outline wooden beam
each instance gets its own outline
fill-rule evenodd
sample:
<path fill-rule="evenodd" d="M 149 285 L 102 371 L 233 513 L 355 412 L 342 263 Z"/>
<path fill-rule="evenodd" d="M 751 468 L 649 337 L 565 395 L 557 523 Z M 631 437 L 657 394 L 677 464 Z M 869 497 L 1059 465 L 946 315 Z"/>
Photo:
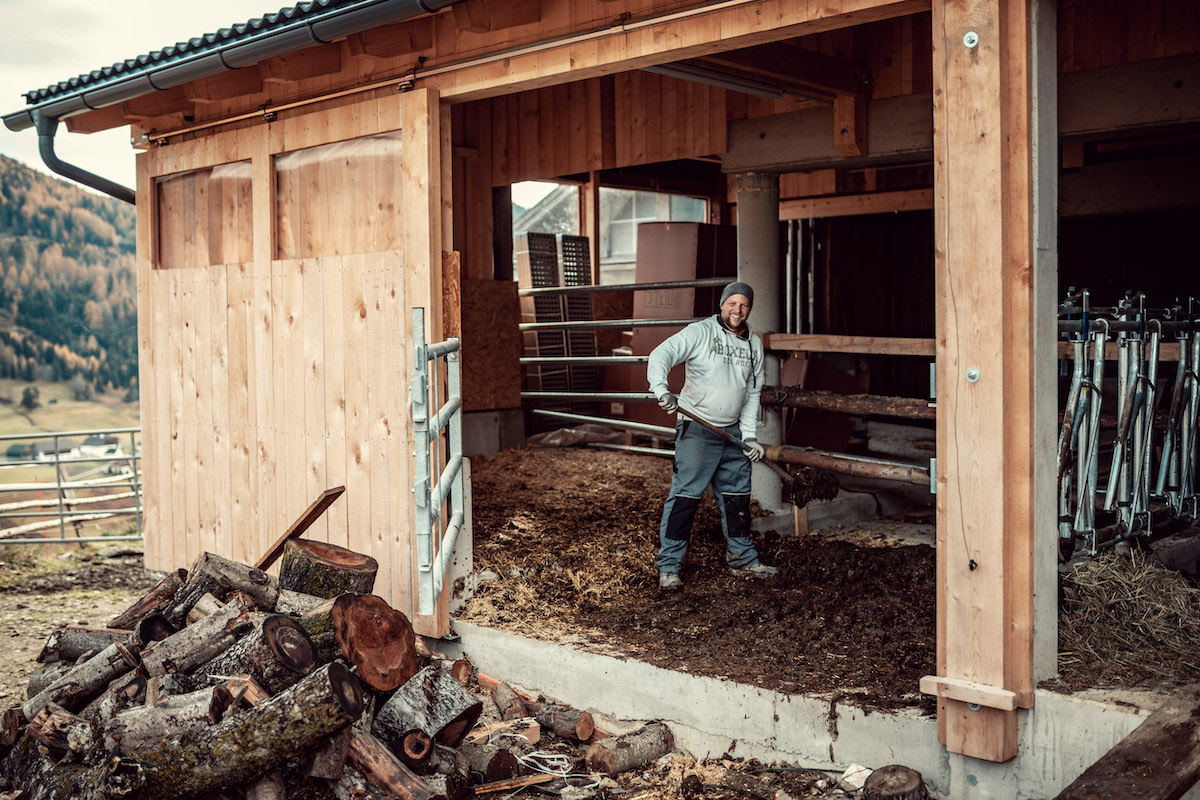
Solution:
<path fill-rule="evenodd" d="M 464 0 L 453 5 L 453 17 L 458 30 L 465 32 L 482 33 L 536 23 L 541 20 L 541 3 L 524 0 Z"/>
<path fill-rule="evenodd" d="M 862 157 L 868 155 L 867 138 L 867 103 L 865 97 L 845 94 L 836 96 L 833 105 L 834 114 L 833 135 L 834 147 L 841 158 L 846 159 Z"/>
<path fill-rule="evenodd" d="M 229 71 L 189 83 L 184 86 L 186 96 L 194 103 L 206 104 L 219 102 L 243 95 L 261 92 L 263 87 L 263 78 L 258 68 L 252 66 L 246 68 Z"/>
<path fill-rule="evenodd" d="M 867 101 L 865 114 L 871 121 L 865 140 L 865 157 L 845 157 L 840 153 L 830 132 L 835 130 L 835 111 L 831 106 L 732 122 L 729 126 L 729 147 L 723 158 L 723 169 L 728 172 L 755 170 L 803 171 L 835 167 L 867 166 L 886 163 L 931 160 L 933 152 L 933 125 L 930 112 L 931 97 L 928 93 Z"/>
<path fill-rule="evenodd" d="M 867 65 L 804 49 L 793 44 L 780 42 L 762 45 L 749 49 L 725 52 L 695 60 L 698 65 L 729 69 L 749 77 L 768 79 L 805 96 L 831 100 L 843 93 L 864 98 L 871 94 L 871 72 Z"/>
<path fill-rule="evenodd" d="M 254 565 L 257 569 L 264 570 L 269 568 L 278 558 L 282 553 L 286 542 L 303 534 L 328 508 L 345 490 L 345 486 L 339 486 L 323 491 L 257 561 Z"/>
<path fill-rule="evenodd" d="M 933 357 L 936 351 L 934 339 L 913 338 L 854 336 L 816 334 L 791 334 L 767 333 L 762 335 L 764 348 L 776 351 L 868 354 L 883 355 L 903 355 Z"/>
<path fill-rule="evenodd" d="M 1178 800 L 1200 780 L 1200 685 L 1194 684 L 1177 691 L 1132 732 L 1056 796 L 1055 800 L 1089 800 L 1093 798 L 1137 798 L 1141 800 Z"/>
<path fill-rule="evenodd" d="M 850 195 L 845 195 L 787 200 L 780 203 L 780 220 L 839 217 L 903 211 L 928 210 L 933 208 L 933 189 L 916 189 L 909 190 Z"/>
<path fill-rule="evenodd" d="M 1200 120 L 1200 53 L 1183 55 L 1091 70 L 1064 73 L 1060 76 L 1058 109 L 1061 138 L 1103 139 L 1117 136 L 1144 135 L 1196 128 Z"/>
<path fill-rule="evenodd" d="M 992 0 L 935 0 L 933 7 L 933 73 L 938 417 L 937 568 L 938 676 L 1013 691 L 1022 708 L 1032 704 L 1033 451 L 1034 343 L 1031 158 L 1033 145 L 1029 110 L 1030 28 L 1026 4 Z M 939 730 L 949 751 L 992 761 L 1007 761 L 1017 754 L 1017 711 L 970 706 L 962 701 L 939 696 Z"/>
<path fill-rule="evenodd" d="M 375 58 L 391 58 L 431 49 L 433 45 L 433 17 L 424 17 L 409 21 L 396 23 L 372 29 L 347 37 L 348 52 L 354 56 L 363 56 Z"/>
<path fill-rule="evenodd" d="M 1196 187 L 1200 185 L 1200 155 L 1193 153 L 1176 156 L 1088 165 L 1079 170 L 1064 173 L 1060 176 L 1059 193 L 1059 211 L 1062 218 L 1188 208 L 1197 205 Z"/>
<path fill-rule="evenodd" d="M 956 701 L 1011 712 L 1017 708 L 1015 692 L 963 680 L 940 677 L 931 675 L 922 677 L 919 684 L 921 692 Z"/>
<path fill-rule="evenodd" d="M 339 72 L 342 68 L 342 52 L 340 43 L 312 47 L 266 60 L 259 65 L 265 83 L 284 84 Z"/>

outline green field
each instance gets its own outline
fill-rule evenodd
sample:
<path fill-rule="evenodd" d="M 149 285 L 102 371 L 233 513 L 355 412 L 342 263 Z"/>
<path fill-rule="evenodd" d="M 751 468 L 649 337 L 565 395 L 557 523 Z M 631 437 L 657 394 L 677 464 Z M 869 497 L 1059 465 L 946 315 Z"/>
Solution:
<path fill-rule="evenodd" d="M 61 431 L 93 430 L 137 427 L 140 423 L 137 403 L 122 403 L 120 393 L 97 397 L 89 401 L 75 401 L 67 383 L 29 382 L 0 378 L 0 436 L 31 434 Z M 25 387 L 33 385 L 38 389 L 41 406 L 30 412 L 19 405 Z M 3 441 L 3 450 L 7 448 L 13 441 Z"/>

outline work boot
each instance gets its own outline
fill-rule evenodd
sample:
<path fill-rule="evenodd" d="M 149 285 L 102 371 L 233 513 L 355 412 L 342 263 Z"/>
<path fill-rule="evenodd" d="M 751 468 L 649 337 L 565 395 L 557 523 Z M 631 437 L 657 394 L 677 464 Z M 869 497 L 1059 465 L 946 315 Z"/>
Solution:
<path fill-rule="evenodd" d="M 731 567 L 730 570 L 735 577 L 746 577 L 764 579 L 778 575 L 778 568 L 757 562 L 749 566 L 741 567 Z"/>
<path fill-rule="evenodd" d="M 682 590 L 683 584 L 678 573 L 664 572 L 660 572 L 659 579 L 659 588 L 664 591 L 673 592 Z"/>

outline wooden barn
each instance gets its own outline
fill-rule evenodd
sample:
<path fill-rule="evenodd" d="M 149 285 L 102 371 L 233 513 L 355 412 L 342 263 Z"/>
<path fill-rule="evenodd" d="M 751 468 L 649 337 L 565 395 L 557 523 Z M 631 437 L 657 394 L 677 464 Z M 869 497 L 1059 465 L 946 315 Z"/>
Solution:
<path fill-rule="evenodd" d="M 1055 311 L 1070 287 L 1152 292 L 1161 305 L 1197 292 L 1185 240 L 1200 206 L 1200 6 L 1190 0 L 520 0 L 324 0 L 307 3 L 31 93 L 27 107 L 3 117 L 10 130 L 36 127 L 52 157 L 56 122 L 79 134 L 130 124 L 137 158 L 139 321 L 147 567 L 174 569 L 208 550 L 253 562 L 312 500 L 331 485 L 348 491 L 309 535 L 373 555 L 381 565 L 377 591 L 434 637 L 449 630 L 445 591 L 433 615 L 418 614 L 414 451 L 423 440 L 412 415 L 413 308 L 424 308 L 426 342 L 462 336 L 462 403 L 467 433 L 508 442 L 521 435 L 521 303 L 515 278 L 511 185 L 538 179 L 574 187 L 586 262 L 599 284 L 601 191 L 609 186 L 703 199 L 704 224 L 736 227 L 736 272 L 758 289 L 755 322 L 768 336 L 768 383 L 779 384 L 782 361 L 799 352 L 848 352 L 879 359 L 865 393 L 926 396 L 936 361 L 936 512 L 938 547 L 938 674 L 922 688 L 939 696 L 938 733 L 947 750 L 1001 763 L 1019 754 L 1018 719 L 1033 703 L 1035 685 L 1055 673 L 1059 342 Z M 767 414 L 759 439 L 779 444 L 784 435 L 777 408 Z M 636 319 L 631 293 L 613 296 L 611 317 Z M 788 265 L 800 237 L 813 257 L 808 270 Z M 769 485 L 755 474 L 762 503 L 778 502 Z M 705 277 L 665 268 L 659 281 Z"/>

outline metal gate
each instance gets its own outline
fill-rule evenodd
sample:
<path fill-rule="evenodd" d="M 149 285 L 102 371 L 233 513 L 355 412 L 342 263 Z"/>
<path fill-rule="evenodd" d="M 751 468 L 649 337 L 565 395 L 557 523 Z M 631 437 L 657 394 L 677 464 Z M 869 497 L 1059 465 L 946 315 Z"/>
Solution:
<path fill-rule="evenodd" d="M 418 541 L 418 614 L 432 615 L 452 560 L 457 539 L 465 520 L 465 492 L 463 466 L 460 340 L 457 336 L 441 342 L 426 344 L 424 308 L 412 308 L 413 371 L 410 387 L 414 436 L 416 525 Z M 439 391 L 439 359 L 444 359 L 447 401 L 430 416 L 431 394 L 436 407 Z M 435 554 L 433 536 L 442 529 L 443 509 L 449 499 L 449 516 Z M 441 465 L 444 459 L 445 463 L 435 483 L 431 483 L 434 465 Z M 442 453 L 442 429 L 447 429 L 446 452 Z"/>

